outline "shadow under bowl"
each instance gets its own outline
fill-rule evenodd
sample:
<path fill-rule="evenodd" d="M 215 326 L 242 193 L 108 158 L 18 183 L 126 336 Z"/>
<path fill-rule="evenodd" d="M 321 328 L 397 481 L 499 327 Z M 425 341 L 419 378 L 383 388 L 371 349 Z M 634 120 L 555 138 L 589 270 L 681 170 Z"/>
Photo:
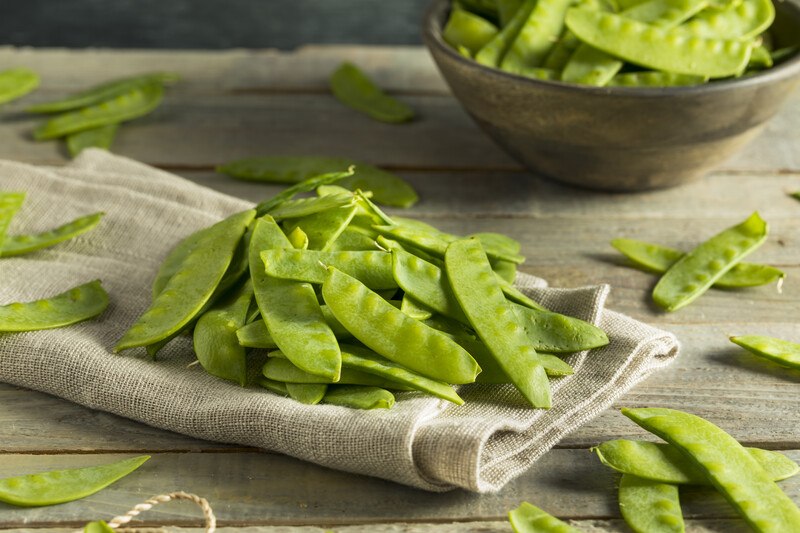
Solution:
<path fill-rule="evenodd" d="M 426 15 L 423 24 L 424 41 L 454 95 L 479 126 L 506 151 L 533 172 L 575 185 L 602 190 L 635 191 L 675 186 L 701 177 L 736 152 L 762 130 L 766 122 L 775 115 L 800 82 L 800 53 L 771 68 L 739 79 L 718 81 L 696 86 L 655 88 L 593 87 L 527 78 L 484 66 L 461 55 L 444 41 L 441 32 L 450 8 L 448 0 L 435 0 Z M 777 47 L 800 44 L 800 6 L 791 0 L 776 3 L 776 19 L 770 31 Z"/>

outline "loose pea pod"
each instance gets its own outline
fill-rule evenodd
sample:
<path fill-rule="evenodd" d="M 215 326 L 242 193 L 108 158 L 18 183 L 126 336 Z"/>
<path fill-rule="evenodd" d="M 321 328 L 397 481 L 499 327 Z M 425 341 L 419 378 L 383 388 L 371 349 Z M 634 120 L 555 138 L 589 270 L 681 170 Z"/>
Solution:
<path fill-rule="evenodd" d="M 334 194 L 317 197 L 295 199 L 287 201 L 273 209 L 270 214 L 277 221 L 292 218 L 300 218 L 313 215 L 320 212 L 347 206 L 353 204 L 355 200 L 351 192 L 346 194 Z"/>
<path fill-rule="evenodd" d="M 291 199 L 296 195 L 301 193 L 315 190 L 319 186 L 332 184 L 350 176 L 354 174 L 354 167 L 349 167 L 348 170 L 341 172 L 332 172 L 311 177 L 299 182 L 279 193 L 273 197 L 258 204 L 256 207 L 257 216 L 260 217 L 268 213 L 284 202 Z"/>
<path fill-rule="evenodd" d="M 378 87 L 359 69 L 353 64 L 346 62 L 340 65 L 332 74 L 330 78 L 330 87 L 335 97 L 345 105 L 367 115 L 376 120 L 391 123 L 401 123 L 411 121 L 414 117 L 414 111 L 405 104 L 386 94 Z"/>
<path fill-rule="evenodd" d="M 356 386 L 339 386 L 335 385 L 329 387 L 321 402 L 328 404 L 358 409 L 390 409 L 395 404 L 395 396 L 389 391 L 378 387 Z"/>
<path fill-rule="evenodd" d="M 680 506 L 678 486 L 639 478 L 629 474 L 624 474 L 621 478 L 619 488 L 619 503 L 620 511 L 628 526 L 636 533 L 683 533 L 685 529 L 683 518 Z"/>
<path fill-rule="evenodd" d="M 550 353 L 572 353 L 605 346 L 609 343 L 609 339 L 603 330 L 585 321 L 569 316 L 547 311 L 542 311 L 514 303 L 509 304 L 521 323 L 528 338 L 528 342 L 538 350 Z"/>
<path fill-rule="evenodd" d="M 130 90 L 109 100 L 75 111 L 68 112 L 57 116 L 46 122 L 34 132 L 34 139 L 39 140 L 44 140 L 62 137 L 81 131 L 111 124 L 116 124 L 146 115 L 155 109 L 160 103 L 163 97 L 163 87 L 160 83 L 154 82 Z"/>
<path fill-rule="evenodd" d="M 745 336 L 734 336 L 730 337 L 731 341 L 754 354 L 767 359 L 780 365 L 800 370 L 800 344 L 776 338 L 754 335 L 747 335 Z"/>
<path fill-rule="evenodd" d="M 93 214 L 82 217 L 49 231 L 33 235 L 18 235 L 7 237 L 5 243 L 0 246 L 0 257 L 18 256 L 49 247 L 87 232 L 97 226 L 104 215 L 101 211 Z"/>
<path fill-rule="evenodd" d="M 6 192 L 0 191 L 0 251 L 4 248 L 7 231 L 14 217 L 24 202 L 25 198 L 25 193 L 19 192 Z"/>
<path fill-rule="evenodd" d="M 261 255 L 267 274 L 274 277 L 321 284 L 327 276 L 326 266 L 333 266 L 360 281 L 373 290 L 398 288 L 392 273 L 392 255 L 382 251 L 360 251 L 324 252 L 313 250 L 300 250 L 272 249 L 263 251 Z"/>
<path fill-rule="evenodd" d="M 529 503 L 523 502 L 520 506 L 508 513 L 509 518 L 512 528 L 515 533 L 580 533 L 580 530 L 573 527 Z"/>
<path fill-rule="evenodd" d="M 793 531 L 800 522 L 800 510 L 786 494 L 780 489 L 759 464 L 735 439 L 713 424 L 697 416 L 669 409 L 643 408 L 639 409 L 622 409 L 623 414 L 645 429 L 657 435 L 677 448 L 693 463 L 702 470 L 711 482 L 756 532 L 782 532 Z"/>
<path fill-rule="evenodd" d="M 286 396 L 290 396 L 286 384 L 281 382 L 272 380 L 265 378 L 259 378 L 257 381 L 258 385 L 271 391 L 279 395 Z"/>
<path fill-rule="evenodd" d="M 768 229 L 767 223 L 755 213 L 742 223 L 727 229 L 706 241 L 674 263 L 661 278 L 653 291 L 653 300 L 666 311 L 674 311 L 690 303 L 709 288 L 739 261 L 758 247 L 765 241 Z"/>
<path fill-rule="evenodd" d="M 474 54 L 489 42 L 498 32 L 498 28 L 486 19 L 462 9 L 454 9 L 443 29 L 442 36 L 446 42 L 455 48 L 464 47 L 472 55 Z"/>
<path fill-rule="evenodd" d="M 52 471 L 10 478 L 0 479 L 0 501 L 17 506 L 30 507 L 59 504 L 83 498 L 99 491 L 132 472 L 148 460 L 151 456 L 141 456 L 109 464 L 75 469 Z"/>
<path fill-rule="evenodd" d="M 306 405 L 316 405 L 323 399 L 329 386 L 325 384 L 308 384 L 286 383 L 286 390 L 291 398 Z"/>
<path fill-rule="evenodd" d="M 108 150 L 112 144 L 119 126 L 118 124 L 114 123 L 80 131 L 67 135 L 66 140 L 67 149 L 73 158 L 78 156 L 84 149 L 92 147 Z"/>
<path fill-rule="evenodd" d="M 96 280 L 76 287 L 53 297 L 25 303 L 13 303 L 0 306 L 0 332 L 19 332 L 58 328 L 77 323 L 97 316 L 105 310 L 109 302 L 108 295 L 101 285 L 100 281 Z"/>
<path fill-rule="evenodd" d="M 29 69 L 20 67 L 6 70 L 0 72 L 0 104 L 6 103 L 24 96 L 34 90 L 39 86 L 40 78 L 36 73 Z"/>

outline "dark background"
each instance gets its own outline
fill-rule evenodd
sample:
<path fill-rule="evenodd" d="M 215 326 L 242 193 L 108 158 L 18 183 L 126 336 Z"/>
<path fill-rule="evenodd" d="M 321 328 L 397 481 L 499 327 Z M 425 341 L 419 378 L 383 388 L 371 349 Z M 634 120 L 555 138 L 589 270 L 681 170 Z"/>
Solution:
<path fill-rule="evenodd" d="M 420 20 L 430 0 L 3 0 L 0 21 L 0 44 L 43 47 L 186 48 L 218 49 L 244 47 L 289 49 L 311 43 L 418 44 Z"/>

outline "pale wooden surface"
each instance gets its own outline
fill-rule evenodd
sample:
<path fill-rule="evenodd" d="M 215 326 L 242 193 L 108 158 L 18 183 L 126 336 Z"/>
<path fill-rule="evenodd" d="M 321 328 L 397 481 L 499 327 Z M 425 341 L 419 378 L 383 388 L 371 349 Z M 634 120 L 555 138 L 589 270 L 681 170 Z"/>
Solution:
<path fill-rule="evenodd" d="M 712 419 L 744 443 L 781 450 L 800 461 L 800 372 L 783 370 L 745 354 L 726 341 L 729 334 L 756 333 L 800 340 L 800 204 L 785 192 L 800 189 L 800 93 L 754 143 L 712 176 L 679 189 L 630 195 L 591 193 L 528 176 L 476 129 L 449 93 L 425 52 L 417 48 L 311 47 L 292 53 L 268 51 L 196 52 L 77 51 L 0 49 L 0 66 L 27 65 L 44 75 L 42 88 L 24 101 L 6 106 L 0 126 L 0 157 L 38 164 L 60 164 L 66 160 L 58 143 L 33 143 L 29 137 L 35 122 L 20 112 L 27 103 L 48 99 L 108 78 L 156 69 L 176 71 L 184 77 L 155 114 L 123 128 L 114 151 L 166 168 L 210 187 L 256 201 L 274 193 L 278 188 L 232 181 L 213 172 L 213 166 L 236 157 L 287 154 L 341 154 L 396 169 L 419 189 L 423 200 L 409 214 L 455 232 L 501 231 L 521 240 L 528 259 L 522 270 L 547 278 L 556 287 L 610 282 L 612 308 L 674 332 L 684 345 L 679 360 L 628 393 L 618 405 L 675 407 Z M 480 496 L 461 492 L 428 494 L 384 481 L 336 472 L 274 454 L 192 439 L 70 404 L 40 393 L 0 384 L 0 476 L 111 461 L 119 454 L 150 453 L 154 456 L 140 472 L 85 500 L 48 508 L 18 509 L 0 504 L 0 529 L 59 532 L 118 514 L 156 493 L 182 489 L 209 498 L 226 533 L 416 532 L 431 533 L 511 531 L 503 516 L 522 500 L 531 501 L 589 531 L 626 531 L 615 505 L 615 475 L 598 464 L 586 449 L 605 439 L 646 435 L 612 409 L 572 434 L 528 472 L 498 494 Z M 619 235 L 685 248 L 757 210 L 771 223 L 771 237 L 753 259 L 781 266 L 789 276 L 780 295 L 773 286 L 737 292 L 712 291 L 680 313 L 660 314 L 646 299 L 655 278 L 624 266 L 606 243 Z M 398 127 L 372 122 L 337 104 L 326 91 L 327 74 L 344 58 L 361 64 L 379 83 L 419 109 L 420 121 Z M 706 490 L 690 489 L 682 495 L 690 531 L 746 531 L 724 501 Z M 188 503 L 174 503 L 142 516 L 147 524 L 199 527 L 199 513 Z M 800 479 L 780 484 L 799 503 Z"/>

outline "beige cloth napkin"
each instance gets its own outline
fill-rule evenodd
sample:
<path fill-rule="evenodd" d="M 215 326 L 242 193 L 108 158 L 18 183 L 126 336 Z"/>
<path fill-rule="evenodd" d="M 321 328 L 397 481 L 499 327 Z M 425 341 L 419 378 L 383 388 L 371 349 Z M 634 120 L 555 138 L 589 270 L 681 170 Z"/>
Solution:
<path fill-rule="evenodd" d="M 379 477 L 432 491 L 443 491 L 458 487 L 477 492 L 495 491 L 521 473 L 563 437 L 610 406 L 612 402 L 653 371 L 669 363 L 678 353 L 676 337 L 604 308 L 608 286 L 549 290 L 542 279 L 520 274 L 516 284 L 549 308 L 599 324 L 612 340 L 606 348 L 568 357 L 577 372 L 572 376 L 553 380 L 553 408 L 548 411 L 525 408 L 512 386 L 467 385 L 459 389 L 467 404 L 459 407 L 419 393 L 402 393 L 392 410 L 362 411 L 327 405 L 306 406 L 255 387 L 243 388 L 210 376 L 198 366 L 186 367 L 193 359 L 189 337 L 177 338 L 154 363 L 142 352 L 111 353 L 112 346 L 150 303 L 150 285 L 161 260 L 182 237 L 250 204 L 139 163 L 98 150 L 88 150 L 64 168 L 37 167 L 6 161 L 0 162 L 0 189 L 27 191 L 27 201 L 13 223 L 10 234 L 38 232 L 96 210 L 107 212 L 99 227 L 67 243 L 23 257 L 0 259 L 0 303 L 34 300 L 98 278 L 111 295 L 111 305 L 100 318 L 57 330 L 0 335 L 0 380 L 44 392 L 90 407 L 198 438 L 260 447 L 345 471 Z"/>

